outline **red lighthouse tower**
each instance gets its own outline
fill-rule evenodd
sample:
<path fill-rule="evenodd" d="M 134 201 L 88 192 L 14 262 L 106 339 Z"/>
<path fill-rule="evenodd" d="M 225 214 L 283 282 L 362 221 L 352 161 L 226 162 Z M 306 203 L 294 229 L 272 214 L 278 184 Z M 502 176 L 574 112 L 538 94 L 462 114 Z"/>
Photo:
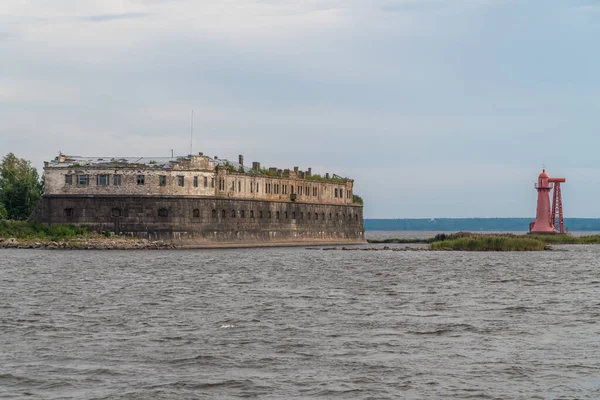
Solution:
<path fill-rule="evenodd" d="M 538 182 L 535 186 L 538 192 L 536 219 L 530 223 L 530 233 L 564 233 L 564 224 L 562 206 L 562 201 L 560 183 L 566 182 L 566 178 L 550 178 L 544 169 L 538 178 Z M 550 208 L 550 191 L 554 188 L 553 197 L 552 208 Z"/>

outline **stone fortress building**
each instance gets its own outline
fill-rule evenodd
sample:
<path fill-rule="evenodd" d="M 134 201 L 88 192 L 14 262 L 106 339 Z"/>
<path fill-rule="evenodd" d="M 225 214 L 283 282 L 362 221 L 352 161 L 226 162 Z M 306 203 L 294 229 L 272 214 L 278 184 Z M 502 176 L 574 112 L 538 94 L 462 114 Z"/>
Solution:
<path fill-rule="evenodd" d="M 45 193 L 31 218 L 43 223 L 83 225 L 91 229 L 145 237 L 152 240 L 169 240 L 181 245 L 197 246 L 226 245 L 247 245 L 364 243 L 363 211 L 362 202 L 353 192 L 353 180 L 335 175 L 313 175 L 311 170 L 264 168 L 257 162 L 253 162 L 251 167 L 244 165 L 243 155 L 235 162 L 199 154 L 184 157 L 124 158 L 91 158 L 60 155 L 44 165 Z"/>

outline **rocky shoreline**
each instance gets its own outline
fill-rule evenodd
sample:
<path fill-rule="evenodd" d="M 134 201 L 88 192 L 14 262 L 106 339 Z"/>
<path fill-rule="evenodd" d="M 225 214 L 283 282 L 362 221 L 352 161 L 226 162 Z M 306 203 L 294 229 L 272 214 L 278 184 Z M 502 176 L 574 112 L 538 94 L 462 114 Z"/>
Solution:
<path fill-rule="evenodd" d="M 409 246 L 401 247 L 393 247 L 385 246 L 383 247 L 356 247 L 352 248 L 342 247 L 341 248 L 335 247 L 328 247 L 321 249 L 327 251 L 333 250 L 352 251 L 453 251 L 453 249 L 449 248 L 436 249 L 434 250 L 428 247 L 407 247 Z"/>
<path fill-rule="evenodd" d="M 215 249 L 238 248 L 275 247 L 323 246 L 339 245 L 341 243 L 320 243 L 311 241 L 307 242 L 298 241 L 296 242 L 278 242 L 274 241 L 260 242 L 221 242 L 187 243 L 175 244 L 171 242 L 159 241 L 153 241 L 141 238 L 117 236 L 107 237 L 97 236 L 95 237 L 81 237 L 60 241 L 52 241 L 37 239 L 32 239 L 0 238 L 0 249 L 36 249 L 59 250 L 146 250 L 191 249 Z M 366 244 L 361 242 L 346 244 Z"/>
<path fill-rule="evenodd" d="M 65 241 L 48 241 L 32 239 L 23 239 L 7 238 L 9 239 L 0 238 L 0 249 L 5 248 L 28 249 L 38 249 L 57 250 L 61 249 L 72 250 L 124 250 L 145 249 L 149 250 L 170 249 L 176 248 L 174 245 L 160 241 L 150 241 L 145 239 L 129 238 L 119 238 L 113 237 L 111 238 L 77 238 Z"/>

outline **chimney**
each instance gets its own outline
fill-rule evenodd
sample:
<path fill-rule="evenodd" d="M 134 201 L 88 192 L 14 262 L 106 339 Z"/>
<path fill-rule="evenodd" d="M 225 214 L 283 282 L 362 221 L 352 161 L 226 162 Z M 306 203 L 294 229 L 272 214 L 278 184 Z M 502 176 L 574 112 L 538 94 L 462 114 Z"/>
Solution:
<path fill-rule="evenodd" d="M 328 173 L 326 173 L 325 176 L 326 179 L 329 179 L 330 178 L 330 174 Z"/>
<path fill-rule="evenodd" d="M 280 178 L 282 175 L 282 169 L 278 169 L 277 172 L 277 174 Z"/>
<path fill-rule="evenodd" d="M 243 166 L 244 164 L 244 159 L 243 155 L 239 155 L 239 164 Z"/>
<path fill-rule="evenodd" d="M 309 167 L 307 172 L 306 174 L 309 178 L 312 174 L 312 168 Z"/>
<path fill-rule="evenodd" d="M 294 171 L 297 175 L 299 167 L 295 166 L 294 169 Z"/>
<path fill-rule="evenodd" d="M 203 156 L 204 155 L 203 152 L 199 152 L 198 154 L 199 156 Z"/>

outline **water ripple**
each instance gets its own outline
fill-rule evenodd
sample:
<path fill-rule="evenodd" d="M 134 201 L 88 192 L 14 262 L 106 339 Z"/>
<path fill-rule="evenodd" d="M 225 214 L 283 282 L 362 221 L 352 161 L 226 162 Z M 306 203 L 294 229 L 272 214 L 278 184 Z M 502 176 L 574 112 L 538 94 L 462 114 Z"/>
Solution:
<path fill-rule="evenodd" d="M 145 252 L 98 251 L 68 252 L 30 250 L 2 250 L 0 256 L 0 398 L 81 399 L 227 399 L 240 397 L 265 399 L 296 398 L 416 399 L 427 398 L 479 399 L 600 398 L 598 327 L 600 278 L 596 267 L 600 246 L 558 246 L 565 251 L 536 253 L 388 252 L 356 252 L 294 248 Z"/>

